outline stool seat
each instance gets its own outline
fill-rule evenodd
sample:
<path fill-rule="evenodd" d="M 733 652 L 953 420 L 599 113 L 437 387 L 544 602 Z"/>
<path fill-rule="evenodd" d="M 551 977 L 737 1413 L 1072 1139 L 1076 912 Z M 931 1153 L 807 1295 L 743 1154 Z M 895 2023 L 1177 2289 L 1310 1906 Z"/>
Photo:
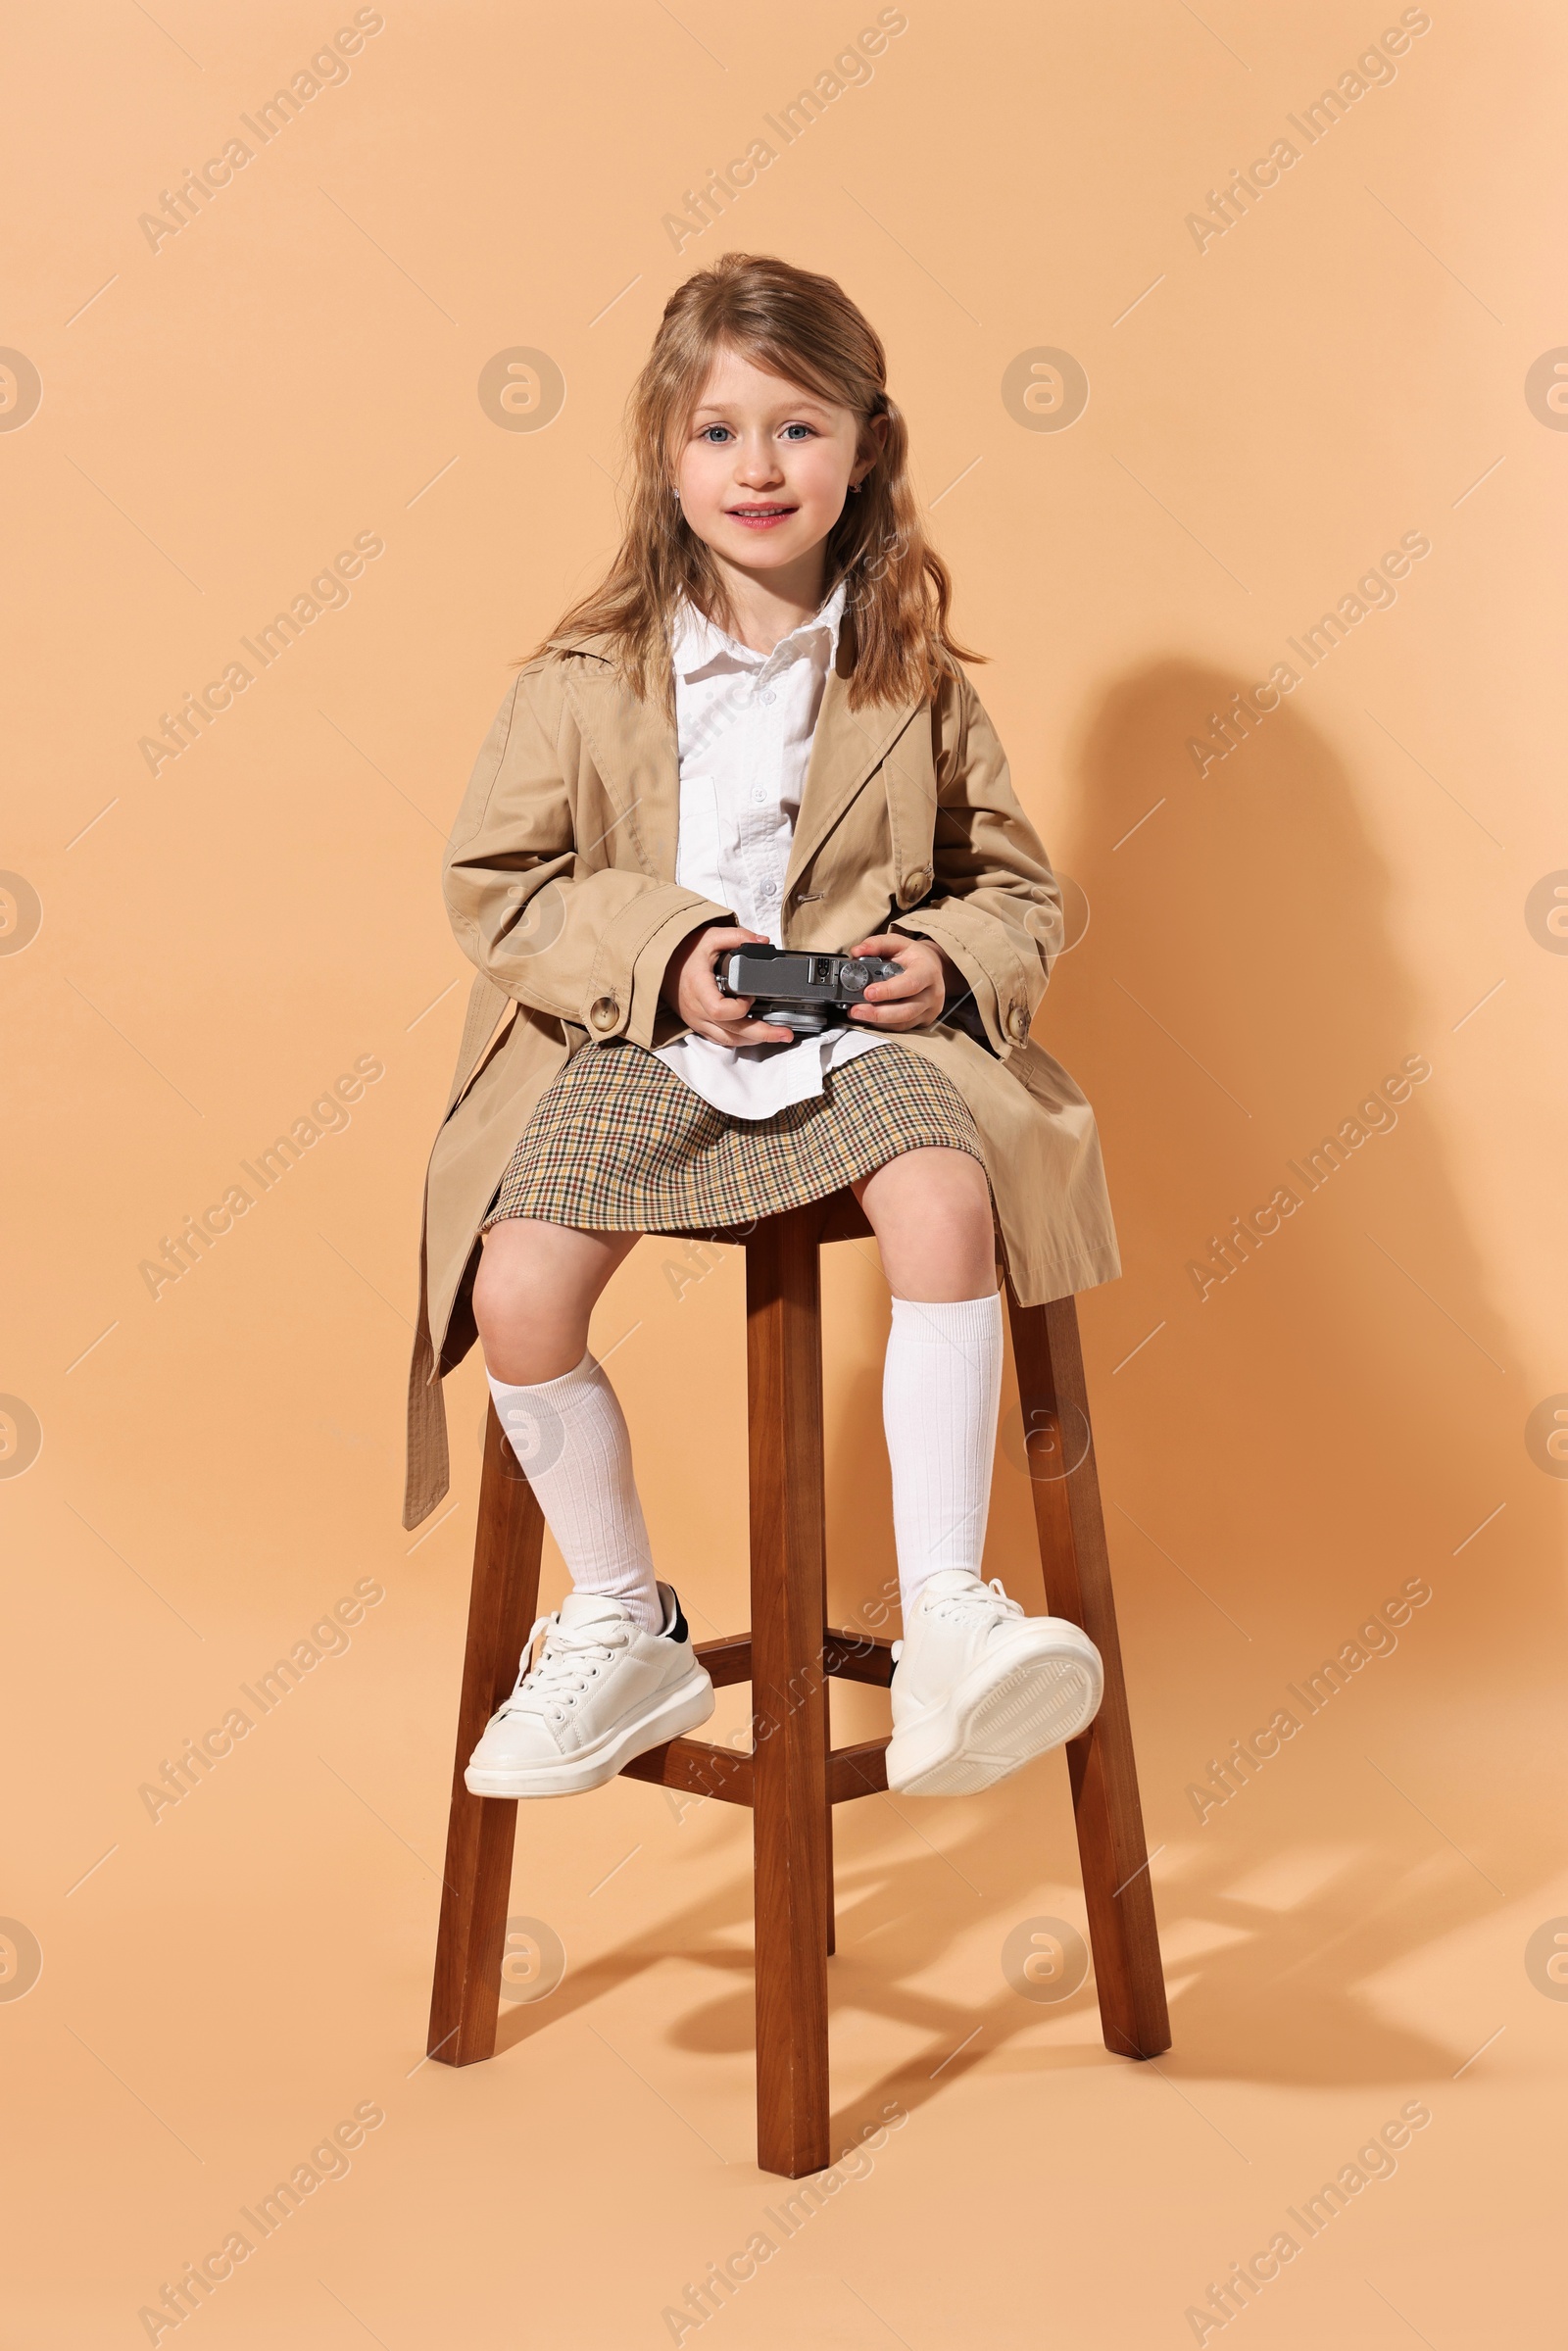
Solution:
<path fill-rule="evenodd" d="M 834 1678 L 887 1687 L 893 1671 L 891 1642 L 826 1625 L 819 1249 L 832 1241 L 871 1237 L 852 1191 L 746 1225 L 678 1236 L 740 1246 L 746 1250 L 752 1630 L 695 1645 L 715 1687 L 751 1683 L 754 1739 L 750 1752 L 684 1736 L 643 1752 L 620 1775 L 754 1810 L 759 2168 L 795 2179 L 830 2164 L 826 1960 L 833 1950 L 832 1806 L 886 1790 L 886 1738 L 832 1747 L 827 1688 Z M 1149 2059 L 1170 2046 L 1169 2029 L 1074 1299 L 1022 1307 L 1008 1282 L 1007 1299 L 1048 1611 L 1080 1625 L 1104 1662 L 1104 1693 L 1094 1723 L 1066 1746 L 1103 2036 L 1112 2053 Z M 464 1770 L 486 1723 L 513 1687 L 521 1646 L 535 1615 L 544 1519 L 489 1407 L 427 2054 L 463 2066 L 494 2054 L 517 1801 L 469 1795 Z"/>

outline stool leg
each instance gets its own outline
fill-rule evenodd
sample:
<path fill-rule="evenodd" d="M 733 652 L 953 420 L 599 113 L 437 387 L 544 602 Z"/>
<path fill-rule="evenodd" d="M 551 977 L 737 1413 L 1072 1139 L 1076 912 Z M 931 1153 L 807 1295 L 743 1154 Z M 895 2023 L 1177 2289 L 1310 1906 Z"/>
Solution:
<path fill-rule="evenodd" d="M 536 1611 L 544 1521 L 539 1505 L 508 1443 L 492 1403 L 488 1412 L 428 2040 L 428 2055 L 444 2063 L 461 2066 L 493 2056 L 498 2026 L 500 1982 L 517 1806 L 514 1800 L 473 1797 L 463 1783 L 466 1762 L 492 1713 L 514 1686 L 522 1645 Z"/>
<path fill-rule="evenodd" d="M 826 1961 L 824 1511 L 817 1223 L 806 1208 L 763 1220 L 747 1244 L 756 1959 L 759 2166 L 797 2179 L 829 2164 Z"/>
<path fill-rule="evenodd" d="M 1071 1297 L 1038 1307 L 1022 1308 L 1008 1285 L 1010 1320 L 1025 1436 L 1031 1446 L 1032 1488 L 1049 1611 L 1081 1625 L 1099 1648 L 1104 1665 L 1104 1697 L 1094 1723 L 1067 1750 L 1104 2043 L 1113 2053 L 1149 2059 L 1170 2047 L 1170 2033 L 1106 1544 L 1075 1304 Z M 1061 1475 L 1082 1448 L 1083 1458 Z"/>
<path fill-rule="evenodd" d="M 823 1814 L 824 1832 L 824 1877 L 825 1951 L 829 1957 L 836 1952 L 836 1902 L 834 1865 L 834 1829 L 832 1804 L 824 1800 Z M 830 1756 L 832 1747 L 831 1706 L 832 1699 L 831 1679 L 824 1674 L 822 1705 L 824 1759 Z M 823 1612 L 824 1634 L 826 1627 L 826 1604 L 824 1592 Z"/>

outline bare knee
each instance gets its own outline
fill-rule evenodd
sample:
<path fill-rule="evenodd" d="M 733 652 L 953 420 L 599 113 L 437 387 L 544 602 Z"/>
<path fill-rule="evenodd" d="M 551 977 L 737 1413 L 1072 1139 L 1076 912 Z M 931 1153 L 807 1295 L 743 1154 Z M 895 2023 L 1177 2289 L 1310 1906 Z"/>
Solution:
<path fill-rule="evenodd" d="M 637 1234 L 594 1234 L 532 1219 L 505 1219 L 488 1232 L 473 1288 L 473 1313 L 490 1374 L 510 1384 L 536 1384 L 573 1369 L 584 1353 L 592 1309 L 613 1270 L 635 1245 Z"/>
<path fill-rule="evenodd" d="M 932 1302 L 973 1298 L 994 1290 L 996 1283 L 995 1231 L 989 1181 L 982 1163 L 968 1152 L 931 1147 L 900 1154 L 853 1185 L 876 1235 L 888 1283 L 896 1296 Z"/>

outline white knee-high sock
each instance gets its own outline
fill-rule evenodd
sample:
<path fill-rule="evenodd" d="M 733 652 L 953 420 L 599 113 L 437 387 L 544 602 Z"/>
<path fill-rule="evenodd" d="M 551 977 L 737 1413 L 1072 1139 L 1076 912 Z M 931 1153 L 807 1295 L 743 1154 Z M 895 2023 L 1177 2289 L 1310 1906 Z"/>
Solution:
<path fill-rule="evenodd" d="M 896 1548 L 905 1620 L 924 1580 L 944 1567 L 981 1568 L 991 1488 L 1003 1363 L 1003 1329 L 1001 1297 L 994 1293 L 966 1302 L 933 1303 L 894 1298 L 883 1384 L 884 1424 L 891 1466 Z"/>
<path fill-rule="evenodd" d="M 645 1521 L 634 1479 L 629 1433 L 616 1396 L 602 1366 L 588 1350 L 574 1370 L 536 1385 L 508 1385 L 487 1374 L 498 1416 L 536 1496 L 577 1591 L 616 1597 L 647 1632 L 659 1633 L 662 1622 Z"/>

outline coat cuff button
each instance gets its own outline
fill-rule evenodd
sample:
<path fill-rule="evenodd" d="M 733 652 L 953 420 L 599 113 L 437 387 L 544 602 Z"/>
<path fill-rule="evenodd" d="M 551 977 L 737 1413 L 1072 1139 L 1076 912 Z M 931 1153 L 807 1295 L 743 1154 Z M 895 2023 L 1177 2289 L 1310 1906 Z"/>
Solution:
<path fill-rule="evenodd" d="M 612 995 L 605 995 L 594 1001 L 589 1009 L 589 1021 L 594 1028 L 601 1031 L 607 1031 L 615 1025 L 619 1009 L 616 998 Z"/>
<path fill-rule="evenodd" d="M 901 885 L 899 896 L 902 905 L 909 906 L 924 896 L 932 881 L 932 870 L 928 867 L 922 867 L 906 875 Z"/>
<path fill-rule="evenodd" d="M 1011 1007 L 1008 1015 L 1007 1026 L 1013 1038 L 1021 1043 L 1028 1037 L 1030 1026 L 1029 1014 L 1026 1005 L 1015 1003 Z"/>

